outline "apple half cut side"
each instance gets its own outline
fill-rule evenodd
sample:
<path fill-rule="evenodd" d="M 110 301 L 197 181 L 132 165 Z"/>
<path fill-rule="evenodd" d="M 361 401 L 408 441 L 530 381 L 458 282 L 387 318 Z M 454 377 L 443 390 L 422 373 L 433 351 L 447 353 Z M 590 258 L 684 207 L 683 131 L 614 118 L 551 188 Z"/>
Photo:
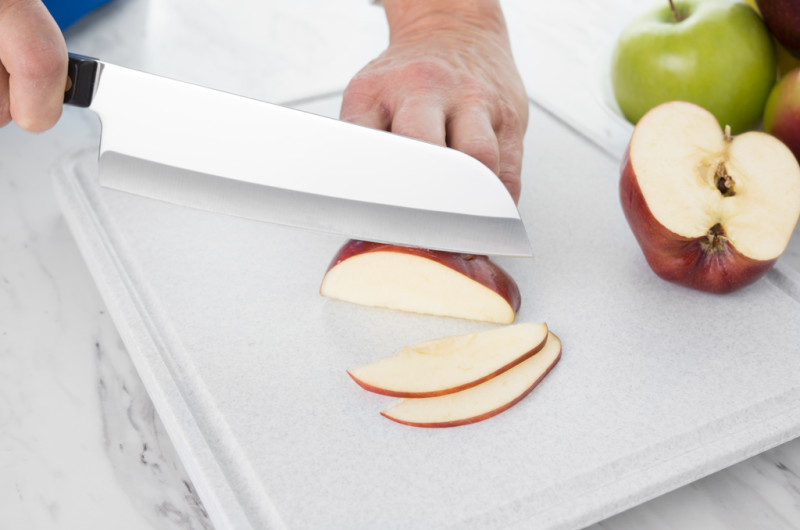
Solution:
<path fill-rule="evenodd" d="M 332 260 L 322 281 L 320 292 L 323 296 L 363 305 L 427 314 L 506 324 L 513 322 L 521 302 L 520 292 L 516 283 L 509 274 L 486 256 L 462 254 L 353 240 L 348 240 Z"/>
<path fill-rule="evenodd" d="M 430 397 L 456 392 L 479 384 L 503 372 L 533 356 L 544 346 L 548 335 L 548 329 L 545 323 L 522 323 L 479 332 L 430 340 L 403 349 L 395 355 L 383 358 L 348 372 L 352 379 L 365 390 L 384 395 L 399 397 Z"/>
<path fill-rule="evenodd" d="M 699 106 L 684 102 L 668 102 L 651 109 L 635 127 L 621 167 L 620 195 L 623 212 L 650 267 L 661 278 L 696 289 L 716 293 L 727 293 L 754 282 L 770 268 L 786 248 L 800 214 L 800 167 L 789 149 L 780 141 L 766 133 L 753 131 L 733 137 L 723 130 L 713 115 Z"/>
<path fill-rule="evenodd" d="M 437 397 L 404 399 L 395 405 L 381 413 L 384 417 L 402 424 L 419 427 L 435 428 L 452 427 L 476 423 L 494 416 L 510 408 L 527 396 L 552 369 L 561 358 L 561 342 L 555 334 L 548 332 L 548 337 L 542 350 L 514 367 L 478 385 L 462 391 Z"/>

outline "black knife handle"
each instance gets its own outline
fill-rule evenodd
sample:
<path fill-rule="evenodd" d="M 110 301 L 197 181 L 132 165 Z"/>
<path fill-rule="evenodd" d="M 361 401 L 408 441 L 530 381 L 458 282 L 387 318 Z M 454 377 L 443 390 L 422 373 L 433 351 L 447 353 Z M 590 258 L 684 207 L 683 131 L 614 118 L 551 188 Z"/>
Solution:
<path fill-rule="evenodd" d="M 70 53 L 68 64 L 68 79 L 64 96 L 64 104 L 67 104 L 80 107 L 88 107 L 91 103 L 94 92 L 95 83 L 98 66 L 98 61 L 93 58 Z"/>

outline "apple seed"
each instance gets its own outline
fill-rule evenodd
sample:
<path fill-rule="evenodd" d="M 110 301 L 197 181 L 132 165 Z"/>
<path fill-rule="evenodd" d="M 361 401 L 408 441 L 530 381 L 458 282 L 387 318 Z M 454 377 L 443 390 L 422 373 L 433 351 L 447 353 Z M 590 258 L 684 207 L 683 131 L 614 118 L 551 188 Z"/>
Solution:
<path fill-rule="evenodd" d="M 714 176 L 717 188 L 724 197 L 730 197 L 735 195 L 734 188 L 735 183 L 731 176 L 729 175 L 725 166 L 724 162 L 720 162 L 716 168 Z"/>

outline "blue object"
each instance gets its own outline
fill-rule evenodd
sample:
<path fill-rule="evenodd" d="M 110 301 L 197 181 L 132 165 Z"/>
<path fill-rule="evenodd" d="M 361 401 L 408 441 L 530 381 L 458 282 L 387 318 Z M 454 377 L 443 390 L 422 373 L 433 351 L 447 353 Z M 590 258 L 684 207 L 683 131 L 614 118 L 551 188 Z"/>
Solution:
<path fill-rule="evenodd" d="M 43 2 L 51 14 L 62 31 L 69 27 L 79 19 L 93 10 L 109 2 L 109 0 L 43 0 Z"/>

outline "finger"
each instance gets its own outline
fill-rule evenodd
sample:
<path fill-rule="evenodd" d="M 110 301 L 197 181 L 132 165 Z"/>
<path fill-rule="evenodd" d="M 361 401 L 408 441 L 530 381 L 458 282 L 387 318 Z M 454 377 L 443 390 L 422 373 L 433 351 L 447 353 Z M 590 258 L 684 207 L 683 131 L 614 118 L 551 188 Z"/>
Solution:
<path fill-rule="evenodd" d="M 521 176 L 523 153 L 523 133 L 518 128 L 501 130 L 498 134 L 498 140 L 500 155 L 499 170 L 498 175 L 501 181 L 509 191 L 515 203 L 518 203 L 521 193 L 522 184 L 521 181 Z"/>
<path fill-rule="evenodd" d="M 3 29 L 0 39 L 0 59 L 9 75 L 9 101 L 11 118 L 22 128 L 31 131 L 41 131 L 53 126 L 61 115 L 64 91 L 67 75 L 67 54 L 65 42 L 57 25 L 40 0 L 19 0 L 0 7 L 0 25 Z"/>
<path fill-rule="evenodd" d="M 11 120 L 9 101 L 8 73 L 2 63 L 0 63 L 0 127 L 7 125 Z"/>
<path fill-rule="evenodd" d="M 442 146 L 446 145 L 446 133 L 444 108 L 438 100 L 434 98 L 410 99 L 403 101 L 392 117 L 390 132 Z"/>
<path fill-rule="evenodd" d="M 472 106 L 454 111 L 453 115 L 448 122 L 447 129 L 447 141 L 449 146 L 473 157 L 480 161 L 496 174 L 500 173 L 500 155 L 498 141 L 493 128 L 490 115 L 487 110 L 479 106 Z"/>
<path fill-rule="evenodd" d="M 340 115 L 341 120 L 381 130 L 388 130 L 391 122 L 391 114 L 388 106 L 380 101 L 376 88 L 364 86 L 366 82 L 357 76 L 353 79 L 344 92 Z"/>
<path fill-rule="evenodd" d="M 496 112 L 495 126 L 500 152 L 500 162 L 499 177 L 511 194 L 515 202 L 519 201 L 522 186 L 521 177 L 523 153 L 524 136 L 528 120 L 528 109 L 526 105 L 520 109 L 512 106 L 500 106 Z"/>

